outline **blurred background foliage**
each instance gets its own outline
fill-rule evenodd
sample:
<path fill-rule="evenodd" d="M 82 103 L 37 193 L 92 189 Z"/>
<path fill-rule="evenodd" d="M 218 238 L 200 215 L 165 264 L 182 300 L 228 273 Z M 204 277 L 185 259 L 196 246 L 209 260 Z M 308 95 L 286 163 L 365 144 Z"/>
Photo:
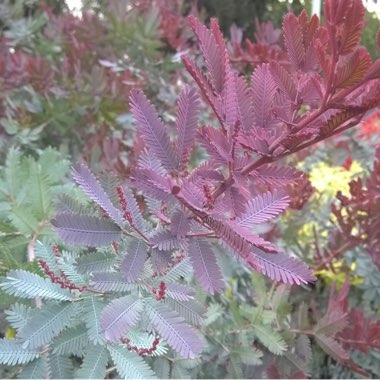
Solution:
<path fill-rule="evenodd" d="M 210 17 L 217 17 L 225 36 L 230 37 L 231 26 L 235 24 L 244 37 L 255 43 L 255 19 L 273 22 L 272 35 L 281 25 L 284 14 L 291 10 L 297 14 L 305 7 L 310 13 L 311 1 L 245 0 L 124 1 L 83 0 L 82 15 L 72 13 L 63 0 L 2 0 L 0 7 L 0 275 L 12 268 L 39 269 L 32 263 L 28 263 L 28 251 L 35 239 L 54 238 L 49 221 L 54 213 L 54 201 L 59 194 L 76 191 L 68 183 L 69 165 L 79 159 L 84 159 L 96 170 L 111 170 L 122 178 L 128 175 L 134 163 L 134 153 L 143 148 L 137 136 L 128 107 L 128 96 L 131 88 L 141 88 L 158 107 L 166 122 L 173 122 L 174 108 L 180 87 L 190 79 L 182 70 L 180 55 L 195 49 L 184 15 L 195 14 L 207 22 Z M 348 245 L 331 205 L 339 205 L 343 198 L 352 196 L 353 186 L 349 184 L 354 179 L 380 176 L 375 169 L 375 152 L 380 140 L 380 112 L 375 112 L 356 129 L 290 159 L 309 176 L 301 189 L 291 189 L 293 209 L 266 232 L 288 251 L 305 261 L 317 272 L 319 280 L 312 291 L 274 286 L 221 254 L 225 274 L 230 280 L 225 294 L 214 297 L 199 295 L 208 306 L 204 333 L 209 343 L 202 363 L 179 365 L 174 377 L 262 377 L 264 371 L 273 364 L 270 345 L 263 335 L 255 347 L 255 326 L 263 326 L 270 339 L 281 341 L 280 335 L 270 336 L 269 331 L 282 331 L 291 325 L 302 308 L 318 308 L 321 314 L 326 308 L 331 284 L 343 285 L 347 275 L 351 285 L 349 299 L 351 304 L 362 309 L 369 317 L 380 316 L 380 272 L 368 252 L 371 243 L 364 239 Z M 275 362 L 284 361 L 282 376 L 291 376 L 310 367 L 310 376 L 324 378 L 343 378 L 360 376 L 338 364 L 313 343 L 313 355 L 301 363 L 295 363 L 290 351 Z M 367 24 L 361 40 L 375 60 L 380 54 L 376 47 L 376 31 L 380 26 L 377 14 L 367 12 Z M 374 377 L 380 377 L 380 354 L 378 349 L 370 349 L 368 354 L 357 353 L 358 362 Z M 0 292 L 0 308 L 4 309 L 13 300 Z M 264 62 L 272 52 L 273 46 L 265 45 L 265 54 L 258 57 Z M 281 37 L 275 40 L 277 52 L 281 51 Z M 208 112 L 203 110 L 202 121 L 211 120 Z M 252 317 L 259 309 L 266 312 L 256 319 Z M 2 322 L 0 334 L 5 335 L 8 327 Z M 264 356 L 256 348 L 266 348 Z"/>

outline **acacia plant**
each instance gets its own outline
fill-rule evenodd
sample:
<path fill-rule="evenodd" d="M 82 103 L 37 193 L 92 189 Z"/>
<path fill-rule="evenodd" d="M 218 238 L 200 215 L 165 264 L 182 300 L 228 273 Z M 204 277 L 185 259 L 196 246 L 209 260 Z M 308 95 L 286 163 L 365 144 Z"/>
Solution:
<path fill-rule="evenodd" d="M 267 223 L 286 210 L 290 202 L 286 187 L 303 180 L 303 173 L 277 161 L 356 125 L 367 111 L 377 106 L 380 100 L 380 60 L 373 63 L 366 49 L 358 46 L 363 26 L 364 8 L 360 0 L 326 0 L 325 5 L 325 25 L 321 25 L 317 16 L 309 17 L 305 11 L 298 16 L 287 14 L 283 26 L 285 45 L 290 64 L 285 68 L 276 61 L 260 65 L 253 72 L 249 83 L 232 69 L 224 41 L 216 20 L 211 20 L 210 30 L 190 15 L 189 22 L 198 41 L 205 64 L 205 71 L 188 57 L 183 58 L 184 66 L 197 83 L 215 118 L 211 123 L 198 128 L 199 96 L 194 88 L 186 85 L 179 96 L 174 138 L 170 139 L 169 128 L 163 124 L 154 107 L 140 90 L 131 91 L 130 106 L 145 148 L 132 175 L 119 180 L 108 176 L 99 181 L 84 164 L 76 164 L 72 171 L 73 179 L 92 201 L 93 205 L 83 204 L 64 195 L 59 198 L 57 214 L 52 223 L 61 240 L 67 244 L 89 247 L 83 252 L 73 247 L 66 251 L 53 244 L 36 242 L 35 250 L 43 276 L 22 270 L 11 270 L 0 286 L 7 294 L 35 300 L 36 307 L 16 303 L 7 313 L 8 322 L 16 331 L 15 339 L 3 339 L 0 343 L 0 359 L 3 364 L 24 365 L 22 376 L 64 378 L 75 377 L 102 378 L 116 369 L 120 377 L 147 378 L 156 376 L 148 363 L 152 363 L 159 376 L 168 368 L 166 376 L 175 376 L 174 368 L 180 360 L 197 359 L 205 347 L 204 340 L 195 326 L 202 325 L 203 306 L 194 299 L 196 293 L 186 282 L 193 270 L 198 283 L 211 295 L 223 291 L 225 282 L 216 257 L 220 248 L 233 255 L 245 265 L 277 281 L 289 284 L 306 284 L 315 280 L 311 270 L 302 262 L 282 252 L 258 233 L 261 224 Z M 342 356 L 339 344 L 329 335 L 327 326 L 317 337 L 322 348 L 338 360 L 349 362 L 347 355 Z M 282 338 L 268 341 L 269 329 L 257 329 L 257 336 L 270 351 L 279 354 L 287 348 Z M 200 148 L 207 152 L 207 158 L 194 168 L 190 159 L 194 150 Z M 150 359 L 162 355 L 165 361 Z"/>

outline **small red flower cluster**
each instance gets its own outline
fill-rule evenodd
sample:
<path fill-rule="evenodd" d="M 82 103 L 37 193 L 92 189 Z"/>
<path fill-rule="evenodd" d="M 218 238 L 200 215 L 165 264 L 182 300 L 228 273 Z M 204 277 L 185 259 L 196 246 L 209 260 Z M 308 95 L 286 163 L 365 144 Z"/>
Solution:
<path fill-rule="evenodd" d="M 60 252 L 57 244 L 53 244 L 52 246 L 52 250 L 55 256 L 60 256 Z"/>
<path fill-rule="evenodd" d="M 161 280 L 159 289 L 156 289 L 154 286 L 152 289 L 153 294 L 155 294 L 157 302 L 163 299 L 165 299 L 166 295 L 166 285 L 164 281 L 162 281 Z"/>
<path fill-rule="evenodd" d="M 123 344 L 127 345 L 127 349 L 130 351 L 134 351 L 140 356 L 147 355 L 151 356 L 156 349 L 159 342 L 159 338 L 155 338 L 153 342 L 152 347 L 148 348 L 139 348 L 136 346 L 134 346 L 130 345 L 130 339 L 126 338 L 121 338 L 120 340 Z"/>
<path fill-rule="evenodd" d="M 122 186 L 117 186 L 116 189 L 121 207 L 123 212 L 123 218 L 129 222 L 132 223 L 132 218 L 130 213 L 128 210 L 127 200 L 125 199 L 125 195 Z"/>
<path fill-rule="evenodd" d="M 47 263 L 42 259 L 37 260 L 44 271 L 51 279 L 53 283 L 57 283 L 60 284 L 61 288 L 63 288 L 71 290 L 77 290 L 80 292 L 87 290 L 87 286 L 85 285 L 80 287 L 74 284 L 68 280 L 65 274 L 61 271 L 61 276 L 57 276 L 49 267 Z"/>

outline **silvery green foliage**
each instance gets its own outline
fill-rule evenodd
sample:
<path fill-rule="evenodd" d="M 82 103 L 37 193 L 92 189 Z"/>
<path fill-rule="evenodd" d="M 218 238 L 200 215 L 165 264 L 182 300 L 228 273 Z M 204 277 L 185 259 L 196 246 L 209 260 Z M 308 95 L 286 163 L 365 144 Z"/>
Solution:
<path fill-rule="evenodd" d="M 31 298 L 39 299 L 42 303 L 41 307 L 26 306 L 23 302 L 14 304 L 6 312 L 7 321 L 16 333 L 15 339 L 1 339 L 0 344 L 0 361 L 2 365 L 22 365 L 21 378 L 47 377 L 52 378 L 103 378 L 108 372 L 117 371 L 118 376 L 124 378 L 157 378 L 151 366 L 150 356 L 161 356 L 165 363 L 170 358 L 196 359 L 204 347 L 198 330 L 190 325 L 199 325 L 203 319 L 203 307 L 194 300 L 194 290 L 187 285 L 179 283 L 181 278 L 189 275 L 189 263 L 187 259 L 172 264 L 166 273 L 153 274 L 151 258 L 147 256 L 138 275 L 130 277 L 119 271 L 129 254 L 134 255 L 136 237 L 132 238 L 129 243 L 121 242 L 117 252 L 112 248 L 80 254 L 60 251 L 50 243 L 35 242 L 35 251 L 45 274 L 36 274 L 21 270 L 11 271 L 0 285 L 4 292 L 18 297 L 26 302 Z M 168 285 L 165 297 L 159 301 L 152 287 L 159 289 L 163 280 Z M 49 263 L 52 269 L 46 267 L 43 263 Z M 158 344 L 153 342 L 159 338 Z M 145 352 L 154 347 L 150 352 Z"/>

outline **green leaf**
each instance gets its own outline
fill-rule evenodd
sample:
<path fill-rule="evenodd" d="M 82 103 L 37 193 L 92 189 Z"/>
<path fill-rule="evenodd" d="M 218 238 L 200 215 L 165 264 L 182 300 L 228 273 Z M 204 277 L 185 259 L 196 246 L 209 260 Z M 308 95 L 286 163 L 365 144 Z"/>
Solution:
<path fill-rule="evenodd" d="M 89 344 L 88 333 L 86 327 L 82 324 L 78 325 L 78 326 L 64 330 L 52 343 L 53 351 L 54 354 L 63 355 L 69 355 L 84 356 L 84 350 Z"/>
<path fill-rule="evenodd" d="M 0 283 L 0 287 L 7 293 L 18 297 L 29 298 L 29 299 L 37 297 L 48 299 L 52 299 L 64 301 L 65 300 L 70 300 L 72 297 L 70 293 L 67 289 L 62 289 L 57 283 L 52 283 L 50 279 L 46 279 L 24 270 L 13 270 L 8 273 L 4 281 Z"/>
<path fill-rule="evenodd" d="M 59 304 L 48 304 L 42 309 L 35 312 L 34 315 L 20 331 L 19 333 L 19 337 L 23 343 L 23 347 L 36 348 L 48 343 L 55 337 L 59 335 L 62 330 L 69 324 L 71 318 L 73 317 L 77 310 L 71 302 L 66 302 Z"/>
<path fill-rule="evenodd" d="M 48 360 L 46 356 L 42 356 L 34 361 L 27 364 L 17 378 L 22 379 L 42 379 L 51 378 L 50 373 L 50 369 Z"/>
<path fill-rule="evenodd" d="M 82 363 L 81 367 L 78 371 L 76 375 L 77 378 L 90 379 L 104 379 L 109 358 L 108 352 L 105 346 L 101 345 L 93 346 L 95 345 L 90 345 L 87 350 Z"/>
<path fill-rule="evenodd" d="M 27 320 L 31 317 L 33 310 L 29 307 L 25 305 L 17 303 L 16 303 L 12 305 L 11 305 L 9 310 L 6 310 L 5 313 L 7 316 L 6 318 L 10 325 L 17 330 L 22 329 L 20 328 L 24 327 L 27 322 Z"/>
<path fill-rule="evenodd" d="M 206 310 L 205 317 L 206 317 L 203 324 L 204 326 L 208 326 L 210 325 L 216 321 L 223 315 L 224 311 L 223 307 L 218 303 L 214 303 L 209 305 L 208 304 L 207 312 Z"/>
<path fill-rule="evenodd" d="M 278 332 L 274 331 L 272 327 L 265 325 L 253 324 L 253 329 L 254 333 L 265 347 L 270 351 L 276 355 L 280 355 L 287 349 L 287 345 L 282 337 Z"/>
<path fill-rule="evenodd" d="M 0 363 L 4 365 L 9 365 L 24 364 L 30 362 L 39 356 L 39 351 L 31 349 L 24 349 L 20 344 L 13 340 L 5 339 L 0 339 Z"/>
<path fill-rule="evenodd" d="M 111 355 L 113 361 L 116 366 L 117 371 L 122 378 L 143 379 L 155 379 L 157 378 L 152 370 L 145 361 L 134 353 L 128 351 L 125 347 L 121 346 L 110 346 L 109 351 Z"/>
<path fill-rule="evenodd" d="M 315 338 L 318 344 L 327 354 L 331 356 L 335 359 L 340 362 L 345 362 L 343 361 L 349 360 L 349 356 L 347 352 L 334 338 L 326 336 L 322 334 L 320 334 L 315 336 Z"/>
<path fill-rule="evenodd" d="M 104 302 L 97 297 L 90 297 L 85 300 L 83 304 L 84 320 L 87 328 L 88 336 L 89 340 L 94 344 L 104 344 L 104 337 L 102 333 L 102 330 L 100 322 L 100 315 L 105 306 L 106 306 Z"/>
<path fill-rule="evenodd" d="M 254 366 L 260 365 L 262 362 L 261 358 L 263 357 L 263 352 L 253 347 L 240 347 L 242 348 L 237 348 L 230 351 L 232 355 L 236 355 L 238 356 L 240 361 L 244 364 Z"/>
<path fill-rule="evenodd" d="M 73 369 L 74 369 L 72 361 L 70 358 L 54 354 L 53 353 L 50 357 L 51 378 L 54 379 L 72 379 L 74 376 Z"/>
<path fill-rule="evenodd" d="M 243 379 L 244 377 L 241 366 L 241 361 L 238 355 L 235 355 L 231 354 L 229 358 L 229 361 L 227 367 L 228 374 L 227 376 L 228 378 L 239 379 Z"/>
<path fill-rule="evenodd" d="M 31 210 L 23 205 L 19 205 L 12 208 L 12 211 L 9 217 L 13 225 L 17 230 L 23 234 L 28 235 L 32 235 L 38 230 L 39 226 L 39 220 L 31 212 Z"/>
<path fill-rule="evenodd" d="M 116 260 L 116 256 L 114 253 L 107 251 L 103 252 L 101 251 L 97 251 L 87 255 L 80 256 L 77 260 L 77 269 L 80 273 L 105 272 L 111 269 L 115 264 Z"/>
<path fill-rule="evenodd" d="M 158 357 L 160 358 L 155 359 L 153 363 L 153 367 L 154 371 L 159 379 L 169 379 L 170 375 L 170 363 L 168 359 L 163 357 Z"/>

